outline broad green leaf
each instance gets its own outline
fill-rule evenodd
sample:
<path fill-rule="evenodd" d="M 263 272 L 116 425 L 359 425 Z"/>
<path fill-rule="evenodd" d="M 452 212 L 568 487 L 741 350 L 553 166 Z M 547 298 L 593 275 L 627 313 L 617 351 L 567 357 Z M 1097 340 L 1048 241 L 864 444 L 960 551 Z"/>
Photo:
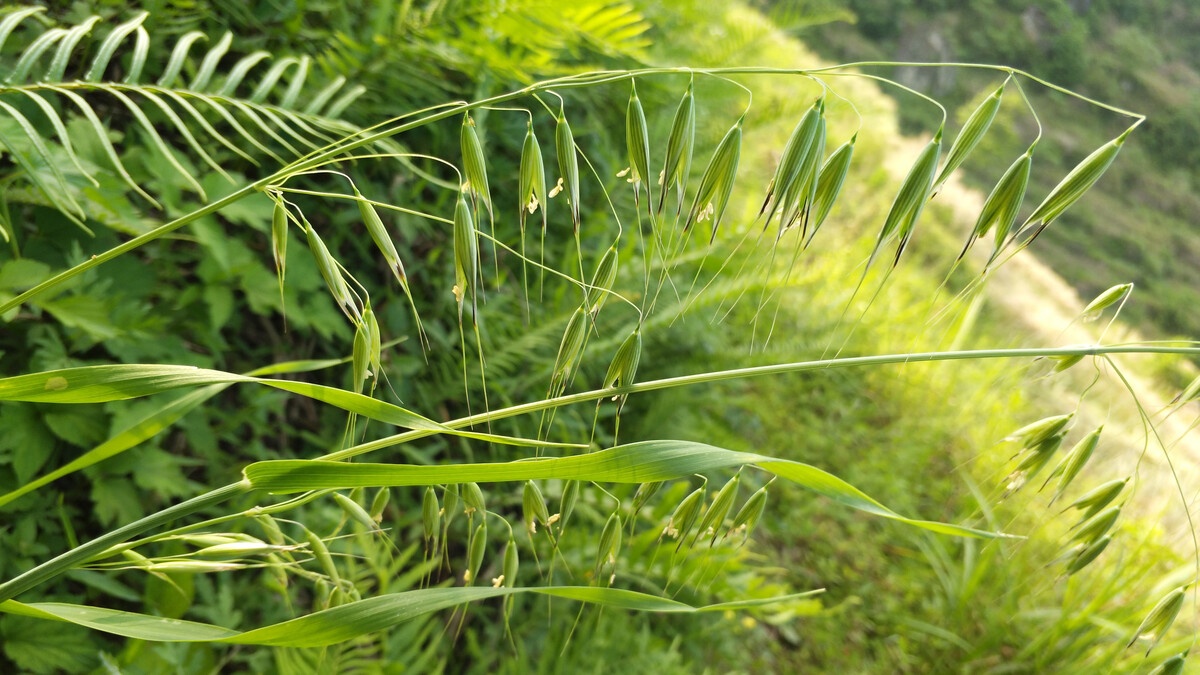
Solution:
<path fill-rule="evenodd" d="M 243 472 L 253 487 L 277 494 L 323 489 L 429 485 L 449 483 L 519 481 L 542 479 L 583 480 L 600 482 L 641 483 L 681 478 L 710 470 L 752 464 L 852 508 L 942 534 L 989 538 L 1003 535 L 950 524 L 903 517 L 836 476 L 809 465 L 751 453 L 738 452 L 687 441 L 660 440 L 629 444 L 594 453 L 558 458 L 543 458 L 501 463 L 422 465 L 348 463 L 311 460 L 286 460 L 259 462 L 249 465 Z"/>
<path fill-rule="evenodd" d="M 258 629 L 243 632 L 203 623 L 165 618 L 109 609 L 61 603 L 42 603 L 24 604 L 11 600 L 0 603 L 0 611 L 15 615 L 65 622 L 135 639 L 156 641 L 213 642 L 291 647 L 317 647 L 335 644 L 389 627 L 420 616 L 466 603 L 521 593 L 534 593 L 627 610 L 666 613 L 720 612 L 782 604 L 805 598 L 821 591 L 695 607 L 678 601 L 628 590 L 592 587 L 459 587 L 422 589 L 382 595 L 350 603 Z"/>

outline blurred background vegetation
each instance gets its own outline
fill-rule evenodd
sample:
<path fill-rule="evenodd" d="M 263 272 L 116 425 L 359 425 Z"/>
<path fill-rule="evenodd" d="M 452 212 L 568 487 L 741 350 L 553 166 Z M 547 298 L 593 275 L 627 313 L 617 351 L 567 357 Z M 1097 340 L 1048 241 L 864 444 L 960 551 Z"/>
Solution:
<path fill-rule="evenodd" d="M 707 589 L 687 589 L 700 601 L 826 588 L 824 596 L 782 612 L 695 618 L 585 610 L 575 628 L 575 607 L 520 600 L 508 641 L 498 604 L 472 607 L 461 626 L 433 616 L 328 652 L 140 643 L 14 616 L 0 616 L 0 672 L 303 672 L 321 665 L 336 672 L 1100 672 L 1146 672 L 1152 665 L 1123 647 L 1144 614 L 1187 564 L 1191 552 L 1158 528 L 1154 507 L 1123 523 L 1121 540 L 1091 570 L 1065 581 L 1051 566 L 1068 523 L 1026 494 L 998 503 L 1010 449 L 995 442 L 1022 423 L 1072 408 L 1092 371 L 1038 379 L 1038 364 L 971 362 L 762 379 L 635 397 L 624 411 L 620 438 L 681 437 L 806 461 L 831 471 L 902 512 L 1031 535 L 1021 542 L 988 544 L 931 537 L 778 485 L 759 534 Z M 1200 335 L 1200 240 L 1195 219 L 1200 171 L 1200 5 L 1162 0 L 941 1 L 823 0 L 734 3 L 589 0 L 269 2 L 96 0 L 49 7 L 53 20 L 118 19 L 149 9 L 153 60 L 166 60 L 171 42 L 191 30 L 236 35 L 227 62 L 257 50 L 311 57 L 314 86 L 342 77 L 363 91 L 340 115 L 360 127 L 448 100 L 481 98 L 557 74 L 649 64 L 810 66 L 845 61 L 981 61 L 1011 65 L 1149 117 L 1101 184 L 1027 251 L 1087 299 L 1115 283 L 1134 282 L 1138 289 L 1121 318 L 1146 338 Z M 288 249 L 288 286 L 281 300 L 271 261 L 268 200 L 248 201 L 84 275 L 63 291 L 2 316 L 0 371 L 5 375 L 98 363 L 180 363 L 240 372 L 277 361 L 346 356 L 352 339 L 299 240 Z M 76 543 L 238 475 L 251 460 L 313 456 L 337 447 L 345 417 L 278 392 L 230 389 L 136 449 L 0 507 L 0 578 L 8 579 Z M 826 348 L 899 179 L 888 163 L 935 129 L 934 109 L 857 81 L 838 84 L 866 118 L 846 193 L 811 252 L 788 279 L 768 279 L 784 300 L 771 344 L 750 336 L 753 308 L 744 303 L 719 325 L 709 320 L 718 305 L 747 289 L 735 282 L 716 286 L 687 320 L 649 325 L 639 379 L 819 357 Z M 384 358 L 396 399 L 439 420 L 466 414 L 454 303 L 444 271 L 451 247 L 448 229 L 402 213 L 389 218 L 433 346 L 425 362 L 403 297 L 392 288 L 353 205 L 313 199 L 302 204 L 346 268 L 367 271 L 385 337 L 408 337 Z M 0 254 L 0 297 L 9 297 L 59 270 L 203 203 L 149 149 L 124 110 L 113 108 L 105 119 L 131 172 L 164 206 L 148 213 L 111 186 L 86 195 L 91 238 L 5 174 L 3 213 L 16 236 Z M 932 330 L 925 325 L 928 305 L 970 226 L 954 208 L 934 202 L 911 254 L 843 353 L 882 353 L 938 344 L 945 330 L 959 347 L 1053 344 L 1064 325 L 1021 324 L 1024 307 L 1044 302 L 1034 291 Z M 172 575 L 173 586 L 145 574 L 77 571 L 42 591 L 40 596 L 249 627 L 288 618 L 313 599 L 302 586 L 280 593 L 267 574 Z M 492 407 L 543 397 L 561 329 L 575 305 L 566 292 L 548 293 L 525 327 L 518 266 L 509 258 L 500 290 L 488 289 L 483 337 Z M 0 407 L 0 492 L 7 492 L 93 447 L 158 402 L 123 402 L 85 407 L 8 403 Z M 747 132 L 735 217 L 748 223 L 788 131 L 816 93 L 784 78 L 748 78 L 756 94 Z M 1079 158 L 1124 129 L 1116 116 L 1037 90 L 1032 96 L 1046 126 L 1027 205 L 1040 199 Z M 624 167 L 624 87 L 577 90 L 567 95 L 577 140 L 603 177 Z M 371 198 L 447 215 L 453 204 L 426 176 L 450 177 L 436 166 L 360 162 L 349 172 Z M 1011 100 L 954 190 L 987 190 L 1035 131 Z M 945 102 L 955 128 L 999 78 L 969 70 L 899 68 L 888 74 Z M 515 188 L 524 115 L 476 114 L 498 195 Z M 737 88 L 698 81 L 700 159 L 745 105 Z M 380 544 L 374 554 L 346 561 L 366 591 L 402 590 L 420 552 L 396 559 Z M 685 79 L 638 81 L 657 157 Z M 512 452 L 429 438 L 380 460 L 511 459 Z M 611 243 L 612 229 L 600 191 L 585 192 L 583 246 L 590 266 Z M 610 353 L 635 318 L 610 311 L 579 381 L 598 384 Z M 395 490 L 384 521 L 401 548 L 419 532 L 419 492 Z M 458 158 L 458 120 L 398 139 L 414 152 Z M 557 416 L 557 436 L 588 440 L 596 409 L 586 405 Z M 1138 365 L 1168 389 L 1191 379 L 1188 368 L 1157 362 Z M 341 513 L 332 502 L 314 502 L 294 516 L 307 523 L 336 525 Z M 560 270 L 574 263 L 571 238 L 550 236 L 546 260 Z M 584 501 L 579 547 L 603 525 L 604 511 Z M 253 180 L 263 170 L 214 147 L 225 170 Z M 642 264 L 632 244 L 622 250 L 622 280 L 632 287 Z M 1186 647 L 1192 621 L 1181 621 L 1155 656 Z M 831 118 L 830 140 L 853 133 L 853 117 L 844 109 Z M 516 513 L 520 491 L 497 489 L 490 501 Z M 610 444 L 613 410 L 605 406 L 594 442 Z M 1116 459 L 1084 475 L 1091 485 L 1116 476 Z M 519 237 L 515 218 L 499 217 L 496 235 L 510 242 Z M 0 50 L 0 63 L 10 67 L 23 44 L 18 34 Z M 666 493 L 649 514 L 661 522 L 675 502 Z M 522 420 L 498 433 L 532 434 L 537 421 Z M 310 377 L 345 387 L 346 372 Z M 537 120 L 540 138 L 552 138 L 551 120 Z M 1115 439 L 1101 453 L 1134 453 Z M 1131 406 L 1116 393 L 1097 407 Z M 227 189 L 215 178 L 204 187 L 217 196 Z M 473 364 L 471 399 L 482 401 Z"/>

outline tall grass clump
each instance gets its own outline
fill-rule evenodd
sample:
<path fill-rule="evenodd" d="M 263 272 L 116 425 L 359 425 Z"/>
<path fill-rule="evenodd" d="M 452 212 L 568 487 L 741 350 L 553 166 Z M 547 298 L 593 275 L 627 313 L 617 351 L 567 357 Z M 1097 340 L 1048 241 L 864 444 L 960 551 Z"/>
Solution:
<path fill-rule="evenodd" d="M 180 479 L 146 512 L 117 511 L 102 533 L 76 538 L 68 510 L 59 509 L 67 543 L 7 569 L 0 594 L 10 661 L 53 670 L 56 647 L 30 648 L 29 625 L 106 635 L 104 660 L 148 667 L 127 644 L 163 643 L 156 665 L 186 658 L 172 643 L 231 660 L 238 644 L 263 657 L 242 663 L 290 671 L 366 669 L 395 661 L 419 670 L 454 662 L 443 643 L 460 640 L 511 668 L 606 639 L 601 614 L 653 613 L 702 633 L 714 618 L 741 614 L 743 627 L 818 612 L 825 588 L 764 581 L 747 547 L 765 531 L 781 543 L 797 532 L 787 527 L 815 496 L 899 537 L 947 580 L 930 602 L 965 617 L 1013 550 L 1069 589 L 1057 616 L 1078 632 L 1068 643 L 1022 645 L 1014 659 L 1133 660 L 1131 645 L 1173 669 L 1187 645 L 1168 630 L 1192 609 L 1195 574 L 1133 579 L 1125 590 L 1146 602 L 1144 622 L 1128 635 L 1094 629 L 1083 589 L 1118 582 L 1089 572 L 1098 560 L 1137 553 L 1139 543 L 1123 525 L 1140 486 L 1138 468 L 1096 488 L 1089 462 L 1108 442 L 1104 428 L 1078 428 L 1073 410 L 1056 410 L 989 439 L 1012 450 L 1004 484 L 978 488 L 977 509 L 948 510 L 890 484 L 887 461 L 849 479 L 800 443 L 757 443 L 755 430 L 695 435 L 671 421 L 695 413 L 665 405 L 683 387 L 864 380 L 898 369 L 1019 368 L 1038 358 L 1058 372 L 1089 367 L 1127 387 L 1147 452 L 1169 449 L 1118 360 L 1124 354 L 1198 355 L 1194 344 L 1116 343 L 1024 348 L 965 346 L 972 307 L 990 278 L 1095 185 L 1143 116 L 1106 106 L 1129 127 L 1078 165 L 1018 226 L 1036 140 L 1000 180 L 962 251 L 995 229 L 987 261 L 961 255 L 946 274 L 947 300 L 886 307 L 887 314 L 926 311 L 918 329 L 938 336 L 928 352 L 855 335 L 909 260 L 946 178 L 966 162 L 1011 163 L 973 153 L 1001 105 L 1029 106 L 1022 85 L 1094 101 L 1005 65 L 961 65 L 994 73 L 998 82 L 961 129 L 931 128 L 864 247 L 836 228 L 846 195 L 862 190 L 855 167 L 873 131 L 841 92 L 848 77 L 902 85 L 850 67 L 615 68 L 566 74 L 468 101 L 442 100 L 393 118 L 348 122 L 342 114 L 366 91 L 339 78 L 309 82 L 309 61 L 255 50 L 236 58 L 236 37 L 189 33 L 156 41 L 144 12 L 122 22 L 93 18 L 61 27 L 30 6 L 0 14 L 6 73 L 0 92 L 0 142 L 9 161 L 2 231 L 11 248 L 0 312 L 12 324 L 47 319 L 94 329 L 96 319 L 71 297 L 105 270 L 168 267 L 180 249 L 202 241 L 224 273 L 271 258 L 271 270 L 238 291 L 280 311 L 256 331 L 286 345 L 294 332 L 321 339 L 328 357 L 239 365 L 187 359 L 41 358 L 0 378 L 4 409 L 37 411 L 85 450 L 56 468 L 23 466 L 0 496 L 0 506 L 38 498 L 52 486 L 85 485 L 175 426 L 203 438 L 184 418 L 234 396 L 300 406 L 301 414 L 277 419 L 279 442 L 238 452 L 236 435 L 222 439 L 225 484 Z M 788 287 L 830 268 L 842 292 L 801 360 L 772 360 L 795 328 Z M 757 149 L 755 93 L 770 86 L 801 102 L 769 181 L 757 184 L 745 174 Z M 101 225 L 122 234 L 66 255 L 56 271 L 31 266 L 21 250 L 31 213 L 91 233 Z M 1055 551 L 1025 541 L 1027 520 L 1003 521 L 994 509 L 1040 488 L 1072 516 Z M 722 347 L 694 372 L 680 371 L 672 356 L 673 327 L 699 321 L 715 334 L 748 326 L 749 343 L 703 337 Z M 276 604 L 244 623 L 229 577 L 268 589 Z M 969 662 L 999 670 L 1009 644 L 985 633 L 969 648 Z M 946 436 L 949 424 L 916 411 L 889 409 L 913 435 Z M 69 413 L 85 406 L 110 406 L 121 415 L 83 435 Z M 1087 312 L 1111 316 L 1130 295 L 1128 287 L 1097 298 Z M 84 584 L 106 601 L 66 602 L 73 584 Z M 137 327 L 153 341 L 176 338 L 148 319 Z M 686 648 L 646 637 L 666 660 Z M 230 237 L 215 218 L 253 223 Z M 228 258 L 225 237 L 256 242 Z M 954 644 L 939 627 L 914 617 L 911 624 Z M 604 106 L 615 109 L 612 128 L 594 128 Z M 926 95 L 906 89 L 915 105 L 942 107 Z M 113 130 L 102 121 L 116 110 L 129 127 Z M 636 17 L 619 14 L 621 29 L 641 33 Z M 963 339 L 943 350 L 949 323 Z M 723 400 L 713 417 L 737 409 Z M 190 610 L 199 595 L 209 611 Z"/>

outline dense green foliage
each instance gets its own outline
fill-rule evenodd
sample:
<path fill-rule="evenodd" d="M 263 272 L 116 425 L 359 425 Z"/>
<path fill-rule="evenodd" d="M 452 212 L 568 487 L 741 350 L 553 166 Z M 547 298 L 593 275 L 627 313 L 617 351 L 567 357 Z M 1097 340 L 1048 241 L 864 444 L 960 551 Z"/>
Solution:
<path fill-rule="evenodd" d="M 0 670 L 88 672 L 111 665 L 125 672 L 282 671 L 677 672 L 819 668 L 830 671 L 1085 670 L 1120 659 L 1123 671 L 1144 665 L 1121 648 L 1181 561 L 1155 543 L 1131 543 L 1118 561 L 1064 582 L 1045 569 L 1067 524 L 1023 494 L 994 508 L 1007 460 L 982 452 L 1008 431 L 1077 395 L 1089 378 L 1053 380 L 1070 395 L 1030 394 L 1020 371 L 997 362 L 837 370 L 632 396 L 620 416 L 610 401 L 476 426 L 475 431 L 609 446 L 649 438 L 677 438 L 818 464 L 904 514 L 998 531 L 1052 531 L 1021 544 L 943 539 L 853 511 L 776 480 L 760 529 L 744 549 L 724 543 L 668 572 L 653 539 L 695 481 L 668 484 L 625 529 L 626 560 L 612 568 L 621 582 L 696 606 L 826 588 L 828 593 L 742 613 L 653 616 L 527 594 L 420 617 L 329 648 L 278 649 L 142 642 L 14 614 L 0 616 Z M 737 7 L 715 15 L 705 3 L 496 3 L 481 1 L 420 3 L 194 3 L 152 8 L 147 68 L 156 75 L 186 31 L 235 35 L 213 82 L 255 50 L 309 59 L 308 77 L 292 98 L 284 76 L 266 99 L 329 134 L 459 98 L 474 101 L 549 76 L 639 64 L 785 62 L 809 56 L 765 18 Z M 286 285 L 278 285 L 272 260 L 272 203 L 257 193 L 6 313 L 0 341 L 0 375 L 119 363 L 183 363 L 240 374 L 275 362 L 346 359 L 355 339 L 295 225 L 287 236 Z M 401 256 L 429 346 L 426 351 L 409 303 L 350 200 L 296 193 L 287 197 L 370 296 L 387 348 L 377 397 L 440 421 L 544 398 L 556 371 L 559 338 L 579 303 L 578 290 L 538 271 L 482 238 L 478 337 L 460 330 L 453 280 L 454 243 L 450 224 L 405 212 L 381 211 Z M 636 380 L 814 358 L 845 337 L 846 354 L 902 352 L 926 335 L 927 302 L 961 244 L 951 215 L 933 206 L 880 303 L 893 309 L 869 319 L 851 340 L 839 318 L 898 181 L 883 171 L 891 110 L 865 87 L 852 92 L 878 136 L 863 132 L 847 194 L 795 274 L 775 268 L 713 284 L 678 322 L 687 300 L 663 291 L 663 309 L 645 323 L 645 349 Z M 390 427 L 361 421 L 349 434 L 344 411 L 270 388 L 239 385 L 219 390 L 169 428 L 124 453 L 0 505 L 0 580 L 10 579 L 78 543 L 240 477 L 250 462 L 313 457 L 388 435 Z M 91 91 L 126 169 L 160 206 L 130 194 L 81 115 L 61 109 L 84 167 L 75 174 L 59 145 L 53 148 L 94 238 L 52 205 L 14 162 L 3 165 L 3 225 L 13 236 L 0 258 L 0 300 L 270 173 L 274 164 L 248 144 L 206 147 L 231 182 L 198 162 L 162 115 L 149 111 L 186 171 L 177 171 L 128 108 Z M 300 616 L 339 598 L 310 573 L 281 578 L 272 567 L 219 574 L 149 573 L 76 569 L 36 590 L 36 599 L 90 604 L 244 630 Z M 394 487 L 380 515 L 387 534 L 373 533 L 328 494 L 281 515 L 327 537 L 340 572 L 362 598 L 460 580 L 475 522 L 459 516 L 446 537 L 454 573 L 434 570 L 422 545 L 422 491 Z M 0 493 L 7 493 L 94 447 L 180 394 L 86 406 L 5 402 L 0 408 Z M 626 83 L 563 91 L 587 179 L 605 185 L 623 218 L 618 285 L 640 302 L 643 254 L 632 191 L 617 172 L 626 165 Z M 521 545 L 522 579 L 567 575 L 578 585 L 597 583 L 606 568 L 596 546 L 612 517 L 609 494 L 585 489 L 562 547 L 539 539 L 539 561 L 527 554 L 521 485 L 502 483 L 487 487 L 488 508 L 508 518 Z M 723 228 L 750 221 L 788 131 L 817 94 L 758 79 L 740 166 L 747 193 L 733 200 Z M 479 229 L 534 256 L 536 224 L 524 238 L 513 210 L 527 115 L 480 108 L 471 114 L 486 154 L 497 218 L 476 217 Z M 450 218 L 459 177 L 439 162 L 416 156 L 343 165 L 357 190 L 370 199 Z M 560 230 L 546 237 L 545 265 L 589 278 L 613 240 L 615 227 L 604 193 L 585 189 L 578 240 L 570 236 L 561 195 L 550 207 Z M 1073 32 L 1041 57 L 1011 25 L 1011 45 L 982 55 L 1088 88 L 1086 27 L 1064 2 L 1046 11 L 1048 22 Z M 365 458 L 416 464 L 506 461 L 527 455 L 519 448 L 436 434 Z M 572 392 L 600 385 L 616 347 L 639 321 L 630 308 L 612 300 L 597 318 Z M 745 103 L 736 86 L 698 78 L 697 174 Z M 637 80 L 657 166 L 685 77 Z M 461 115 L 393 139 L 385 150 L 460 160 Z M 1113 130 L 1053 123 L 1059 176 Z M 883 8 L 853 4 L 863 30 L 882 43 L 924 3 Z M 346 362 L 324 362 L 282 371 L 286 378 L 353 389 Z M 978 324 L 955 318 L 960 347 L 1017 343 L 987 315 Z M 750 300 L 717 322 L 730 300 L 779 291 L 780 307 L 769 344 Z M 133 15 L 118 3 L 79 3 L 45 21 L 78 22 L 95 12 L 114 25 Z M 476 577 L 499 577 L 504 536 L 500 520 L 487 520 L 491 545 Z M 11 68 L 44 19 L 21 25 L 0 51 L 0 64 Z M 286 183 L 297 190 L 349 193 L 338 177 L 308 175 Z M 1101 194 L 1047 231 L 1043 244 L 1105 207 Z M 1161 178 L 1134 178 L 1120 162 L 1103 184 L 1136 193 Z M 532 122 L 545 151 L 555 146 L 554 100 Z M 976 154 L 1009 158 L 1013 138 L 995 129 Z M 846 109 L 830 116 L 831 150 L 853 131 Z M 956 104 L 986 87 L 965 75 L 958 89 L 938 93 Z M 235 513 L 265 502 L 242 494 L 207 516 Z M 1135 277 L 1110 269 L 1078 283 L 1103 287 Z M 192 542 L 176 538 L 153 545 L 158 556 L 183 554 Z M 206 68 L 199 47 L 182 65 L 190 83 Z M 268 538 L 260 520 L 227 522 L 230 530 Z M 547 480 L 542 488 L 554 513 L 566 484 Z M 372 489 L 341 495 L 370 509 L 382 493 Z M 764 484 L 764 474 L 746 471 L 739 501 Z M 34 119 L 38 108 L 9 91 L 2 99 Z M 1008 160 L 967 164 L 993 180 Z M 1168 264 L 1146 283 L 1189 278 Z M 1187 646 L 1178 628 L 1154 656 Z M 135 57 L 122 52 L 110 72 L 126 75 Z M 1068 107 L 1038 98 L 1038 108 L 1065 115 Z M 1198 333 L 1191 324 L 1162 321 L 1165 330 Z M 628 504 L 635 486 L 618 485 L 611 492 Z M 288 138 L 262 143 L 284 156 Z M 710 493 L 733 474 L 715 470 Z M 1105 89 L 1100 97 L 1126 101 L 1126 92 Z M 1186 304 L 1144 303 L 1157 313 Z M 1137 21 L 1169 21 L 1148 11 Z M 48 165 L 34 171 L 52 185 Z M 36 147 L 9 145 L 33 158 Z"/>

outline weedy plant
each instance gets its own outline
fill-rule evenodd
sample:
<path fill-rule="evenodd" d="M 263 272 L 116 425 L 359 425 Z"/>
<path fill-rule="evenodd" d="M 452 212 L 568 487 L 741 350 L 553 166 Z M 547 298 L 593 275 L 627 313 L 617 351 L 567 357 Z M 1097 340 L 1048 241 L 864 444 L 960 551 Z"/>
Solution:
<path fill-rule="evenodd" d="M 801 605 L 821 589 L 768 597 L 707 597 L 707 590 L 767 518 L 773 482 L 789 481 L 847 507 L 943 537 L 997 539 L 1017 536 L 980 525 L 938 522 L 898 513 L 824 469 L 785 458 L 680 440 L 658 439 L 599 447 L 593 439 L 617 437 L 621 412 L 643 392 L 741 378 L 924 361 L 1053 358 L 1064 370 L 1088 357 L 1118 369 L 1113 354 L 1200 354 L 1198 347 L 1147 343 L 842 356 L 637 381 L 647 335 L 699 307 L 718 279 L 733 281 L 732 303 L 819 250 L 818 230 L 829 221 L 851 173 L 856 140 L 871 129 L 844 128 L 831 111 L 853 107 L 829 85 L 839 77 L 869 76 L 843 66 L 787 70 L 756 68 L 611 70 L 563 76 L 469 103 L 448 103 L 359 129 L 337 119 L 359 91 L 337 98 L 338 82 L 306 97 L 305 67 L 256 51 L 216 77 L 232 37 L 218 39 L 197 65 L 187 52 L 198 36 L 181 38 L 152 84 L 143 14 L 115 26 L 91 50 L 79 40 L 101 26 L 95 17 L 73 27 L 37 26 L 19 33 L 26 44 L 0 86 L 0 142 L 30 200 L 88 229 L 93 168 L 75 146 L 97 147 L 126 192 L 157 209 L 159 202 L 130 176 L 97 111 L 101 105 L 123 107 L 163 158 L 207 204 L 105 250 L 2 301 L 0 314 L 39 304 L 74 278 L 237 203 L 264 195 L 272 204 L 268 243 L 283 293 L 289 240 L 298 228 L 351 337 L 348 359 L 278 364 L 243 374 L 172 364 L 92 364 L 0 378 L 0 401 L 95 405 L 185 389 L 186 393 L 72 462 L 0 496 L 2 505 L 136 446 L 229 387 L 252 385 L 280 390 L 347 413 L 346 429 L 324 456 L 251 462 L 239 481 L 205 492 L 80 543 L 0 584 L 0 611 L 140 640 L 262 645 L 299 650 L 279 660 L 299 670 L 313 665 L 313 648 L 348 645 L 403 622 L 433 631 L 435 613 L 454 608 L 456 633 L 469 605 L 499 598 L 506 626 L 526 595 L 591 603 L 621 611 L 677 613 L 748 611 Z M 71 570 L 136 570 L 173 584 L 172 574 L 265 573 L 298 616 L 251 630 L 92 606 L 26 600 Z M 435 302 L 418 294 L 384 215 L 423 219 L 438 232 L 450 253 L 420 271 L 428 285 L 454 297 L 464 392 L 482 391 L 482 410 L 442 421 L 409 409 L 389 390 L 388 353 L 402 337 L 426 354 L 434 348 L 417 313 Z M 923 210 L 986 134 L 1008 88 L 1031 83 L 1089 100 L 1011 67 L 966 65 L 1004 77 L 943 151 L 945 118 L 902 181 L 865 262 L 860 287 L 889 246 L 880 290 L 917 233 Z M 978 292 L 992 271 L 1030 243 L 1097 182 L 1143 117 L 1109 107 L 1134 121 L 1123 133 L 1085 159 L 1017 226 L 1037 141 L 1006 171 L 987 200 L 965 246 L 994 230 L 995 249 L 956 303 Z M 500 295 L 519 276 L 524 303 L 566 301 L 558 348 L 534 369 L 548 391 L 543 399 L 516 402 L 487 389 L 489 294 Z M 745 223 L 736 208 L 739 192 L 763 194 L 739 178 L 744 130 L 753 123 L 749 91 L 735 79 L 747 75 L 788 78 L 813 99 L 787 140 L 757 216 Z M 1020 446 L 1007 490 L 1020 490 L 1053 463 L 1054 497 L 1070 499 L 1081 471 L 1103 442 L 1098 428 L 1061 453 L 1073 416 L 1066 412 L 1031 424 L 1008 436 Z M 326 241 L 331 224 L 318 211 L 343 208 L 359 221 L 413 314 L 411 335 L 385 335 L 363 270 L 347 268 Z M 1080 519 L 1067 538 L 1063 574 L 1074 575 L 1122 544 L 1116 526 L 1137 482 L 1122 476 L 1074 499 Z M 572 128 L 574 93 L 626 98 L 626 170 L 609 177 Z M 392 160 L 441 194 L 447 209 L 436 214 L 360 192 L 349 175 L 351 163 Z M 489 173 L 488 121 L 507 114 L 526 120 L 516 180 Z M 711 116 L 694 85 L 703 78 L 746 93 L 745 110 L 733 120 L 705 120 L 728 130 L 718 139 L 699 138 L 697 119 Z M 409 447 L 432 436 L 455 437 L 465 448 L 514 447 L 519 457 L 490 463 L 424 456 Z M 440 159 L 405 150 L 406 134 L 458 124 L 461 154 Z M 1151 652 L 1184 605 L 1183 586 L 1156 605 L 1132 639 L 1149 640 Z M 239 185 L 205 149 L 216 145 L 267 168 L 261 178 Z M 636 86 L 645 80 L 684 91 L 675 111 L 644 108 Z M 344 388 L 279 377 L 348 365 L 352 384 Z M 555 416 L 596 402 L 588 437 L 570 436 Z M 389 502 L 402 489 L 422 505 L 408 523 L 385 525 Z M 729 230 L 757 239 L 737 273 L 727 273 Z M 0 45 L 40 12 L 33 6 L 0 14 Z M 330 501 L 342 515 L 337 525 L 305 521 L 305 505 Z M 500 434 L 502 420 L 540 414 L 537 434 Z M 199 171 L 230 178 L 230 192 L 208 201 Z M 413 452 L 411 463 L 348 461 L 390 448 Z M 1116 286 L 1087 307 L 1095 315 L 1128 298 L 1129 286 Z M 541 210 L 538 258 L 526 254 L 526 218 Z M 599 387 L 588 389 L 586 362 L 609 363 Z M 555 156 L 550 174 L 539 137 L 553 128 Z M 582 200 L 589 191 L 609 205 L 609 213 L 585 210 Z M 0 233 L 14 242 L 20 231 L 6 210 Z M 692 166 L 695 151 L 716 140 L 705 167 Z M 754 320 L 782 298 L 763 291 Z M 367 424 L 399 431 L 366 441 Z M 1161 672 L 1180 669 L 1187 652 L 1164 661 Z M 282 94 L 276 91 L 286 68 L 297 71 Z M 538 293 L 529 292 L 528 267 L 538 270 Z M 237 530 L 258 528 L 265 540 Z M 1145 413 L 1149 446 L 1154 421 Z M 178 523 L 203 511 L 205 520 Z M 1195 399 L 1194 384 L 1179 400 Z M 255 69 L 267 69 L 252 89 Z"/>

